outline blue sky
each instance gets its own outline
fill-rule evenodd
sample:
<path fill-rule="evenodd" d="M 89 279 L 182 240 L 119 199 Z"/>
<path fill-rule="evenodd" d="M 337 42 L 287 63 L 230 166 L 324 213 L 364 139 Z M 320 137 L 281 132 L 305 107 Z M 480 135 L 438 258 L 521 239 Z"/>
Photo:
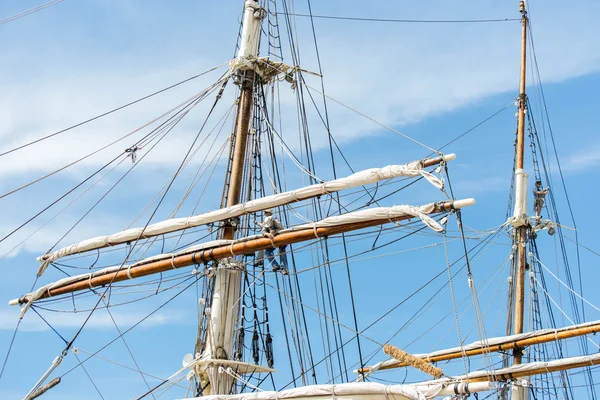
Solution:
<path fill-rule="evenodd" d="M 55 6 L 0 26 L 0 88 L 0 142 L 2 151 L 85 119 L 228 61 L 234 51 L 242 2 L 213 3 L 149 1 L 66 0 Z M 515 100 L 518 84 L 520 23 L 514 22 L 491 24 L 396 24 L 338 21 L 315 19 L 327 95 L 432 147 L 439 147 Z M 532 0 L 530 6 L 536 52 L 552 125 L 582 245 L 600 250 L 589 208 L 596 196 L 600 155 L 599 123 L 600 55 L 597 20 L 600 4 L 591 0 L 567 5 L 563 2 Z M 477 205 L 464 213 L 465 226 L 479 231 L 503 224 L 510 182 L 515 125 L 514 107 L 508 108 L 446 149 L 459 155 L 449 168 L 457 197 L 476 197 Z M 20 152 L 0 158 L 0 187 L 3 193 L 59 167 L 136 128 L 206 87 L 220 76 L 222 69 L 153 99 Z M 174 172 L 206 112 L 208 102 L 187 116 L 175 134 L 62 243 L 123 230 Z M 446 265 L 442 245 L 427 250 L 350 263 L 360 301 L 357 306 L 359 327 L 368 324 Z M 189 290 L 126 338 L 143 371 L 163 378 L 178 370 L 183 355 L 191 350 L 196 337 L 195 292 Z M 428 151 L 332 102 L 328 102 L 333 134 L 355 170 L 421 159 Z M 359 1 L 312 3 L 314 14 L 413 19 L 518 18 L 518 2 L 471 1 L 455 2 L 378 2 L 367 7 Z M 33 313 L 28 313 L 0 385 L 1 398 L 15 398 L 24 394 L 64 345 Z M 0 263 L 5 278 L 0 284 L 5 301 L 28 291 L 38 266 L 34 258 L 46 251 L 114 181 L 110 179 L 84 197 Z M 1 200 L 0 233 L 6 233 L 127 146 L 127 141 L 37 185 Z M 144 385 L 138 375 L 95 358 L 88 367 L 105 398 L 126 398 L 142 393 Z M 74 346 L 93 352 L 117 333 L 106 313 L 97 316 Z M 371 337 L 384 341 L 433 293 L 429 292 L 407 304 L 368 332 Z M 503 333 L 501 300 L 493 296 L 504 284 L 507 270 L 502 270 L 482 296 L 482 309 L 491 304 L 488 335 Z M 170 293 L 112 312 L 120 326 L 130 326 L 174 293 Z M 94 389 L 80 368 L 46 397 L 75 398 Z M 508 254 L 505 238 L 474 264 L 476 282 L 482 282 Z M 415 327 L 395 338 L 396 345 L 407 345 L 449 310 L 447 292 L 442 305 L 438 303 Z M 408 349 L 417 353 L 457 344 L 452 318 L 443 320 L 443 331 L 451 330 L 441 341 L 436 330 Z M 318 71 L 308 18 L 296 19 L 304 70 Z M 584 296 L 593 304 L 600 304 L 595 290 L 597 255 L 581 249 Z M 318 177 L 330 180 L 329 153 L 324 130 L 316 128 L 313 134 Z M 423 185 L 391 199 L 389 204 L 419 204 L 437 200 L 440 194 Z M 208 184 L 198 210 L 218 208 L 223 172 L 221 167 Z M 18 311 L 0 305 L 0 349 L 7 350 Z M 343 265 L 334 265 L 334 275 L 340 280 L 341 322 L 352 326 Z M 423 236 L 391 246 L 382 253 L 400 251 L 442 241 L 440 236 Z M 73 334 L 82 318 L 47 315 L 66 338 Z M 564 225 L 572 226 L 554 164 L 552 185 Z M 274 321 L 276 351 L 282 382 L 287 381 L 284 344 L 279 325 Z M 30 0 L 2 2 L 0 20 L 39 4 Z M 553 239 L 542 234 L 540 241 L 549 269 L 558 266 Z M 186 179 L 180 179 L 157 218 L 166 217 L 186 187 Z M 132 365 L 121 342 L 101 353 L 104 357 Z M 9 241 L 0 244 L 0 257 L 40 225 L 36 223 Z M 292 92 L 282 95 L 283 115 L 294 118 Z M 297 150 L 293 123 L 286 126 L 286 141 Z M 468 295 L 465 278 L 456 281 L 457 299 Z M 234 92 L 229 88 L 225 105 L 216 111 L 220 118 L 232 101 Z M 470 311 L 464 317 L 463 338 L 473 323 Z M 62 374 L 77 361 L 69 354 L 60 369 Z M 213 155 L 226 137 L 219 136 L 213 149 L 197 156 Z M 301 185 L 301 177 L 290 172 L 290 188 Z M 450 246 L 451 258 L 460 256 L 460 246 L 455 242 Z M 535 113 L 539 110 L 534 86 L 529 88 Z M 385 379 L 402 380 L 403 372 L 385 373 Z M 298 2 L 296 12 L 306 13 L 306 2 Z M 309 257 L 301 258 L 301 269 L 311 266 Z M 59 278 L 60 274 L 50 271 L 44 282 Z M 321 87 L 317 78 L 307 77 L 310 86 Z M 301 281 L 311 293 L 311 276 Z M 348 354 L 354 364 L 357 354 L 353 347 Z M 185 205 L 181 213 L 190 212 L 193 205 Z M 366 353 L 376 348 L 367 342 Z M 317 321 L 310 327 L 318 333 Z M 381 352 L 372 361 L 385 358 Z M 340 175 L 350 173 L 341 166 Z M 467 341 L 477 340 L 476 332 Z"/>

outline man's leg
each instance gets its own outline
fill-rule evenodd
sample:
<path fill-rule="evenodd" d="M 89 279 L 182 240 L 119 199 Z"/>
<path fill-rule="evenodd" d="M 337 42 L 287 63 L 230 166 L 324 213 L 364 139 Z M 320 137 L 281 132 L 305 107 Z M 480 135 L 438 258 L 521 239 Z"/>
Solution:
<path fill-rule="evenodd" d="M 268 263 L 266 267 L 268 268 L 270 265 L 272 268 L 272 272 L 276 272 L 280 270 L 280 266 L 279 265 L 275 259 L 274 254 L 274 249 L 270 248 L 265 250 L 265 259 Z"/>
<path fill-rule="evenodd" d="M 279 247 L 279 253 L 280 265 L 282 266 L 282 270 L 281 271 L 283 275 L 287 275 L 288 273 L 288 263 L 286 251 L 286 246 L 281 246 L 283 247 Z"/>

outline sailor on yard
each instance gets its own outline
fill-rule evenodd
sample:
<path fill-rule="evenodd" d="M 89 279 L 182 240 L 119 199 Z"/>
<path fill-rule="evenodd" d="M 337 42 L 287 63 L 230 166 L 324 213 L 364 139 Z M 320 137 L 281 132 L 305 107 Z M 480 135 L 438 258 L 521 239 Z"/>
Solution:
<path fill-rule="evenodd" d="M 542 182 L 538 180 L 535 184 L 535 187 L 533 191 L 534 197 L 534 210 L 537 218 L 541 218 L 541 213 L 547 193 L 548 193 L 549 187 L 542 189 Z"/>
<path fill-rule="evenodd" d="M 274 248 L 269 248 L 265 250 L 265 260 L 267 260 L 272 267 L 273 272 L 281 271 L 283 275 L 288 275 L 288 265 L 286 251 L 286 245 L 278 247 L 279 264 L 274 255 Z M 283 227 L 280 221 L 273 216 L 272 210 L 269 209 L 264 211 L 265 218 L 260 225 L 263 236 L 270 239 L 272 243 L 274 238 Z"/>

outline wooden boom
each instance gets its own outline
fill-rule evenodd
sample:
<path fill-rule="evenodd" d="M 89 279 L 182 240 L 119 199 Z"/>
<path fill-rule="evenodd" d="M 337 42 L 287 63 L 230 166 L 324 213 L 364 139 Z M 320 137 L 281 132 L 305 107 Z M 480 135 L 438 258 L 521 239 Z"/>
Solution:
<path fill-rule="evenodd" d="M 460 358 L 464 356 L 474 356 L 492 352 L 497 352 L 509 350 L 521 349 L 528 346 L 576 337 L 600 332 L 600 320 L 589 324 L 571 326 L 548 332 L 547 330 L 537 331 L 541 334 L 536 335 L 536 332 L 532 332 L 530 337 L 514 340 L 508 340 L 504 343 L 494 344 L 471 349 L 460 350 L 452 349 L 446 353 L 442 351 L 432 355 L 418 355 L 414 356 L 432 362 L 437 362 Z M 410 365 L 405 362 L 398 362 L 380 366 L 378 370 L 406 367 Z M 360 373 L 369 373 L 374 367 L 366 367 L 355 372 Z"/>
<path fill-rule="evenodd" d="M 135 264 L 130 267 L 124 266 L 119 270 L 105 271 L 99 271 L 95 274 L 87 275 L 80 281 L 70 282 L 63 285 L 49 288 L 38 298 L 47 298 L 93 288 L 125 280 L 141 277 L 184 267 L 232 257 L 254 253 L 258 251 L 316 239 L 402 220 L 414 218 L 414 216 L 406 215 L 394 218 L 378 219 L 325 227 L 314 227 L 296 230 L 284 231 L 275 236 L 272 241 L 267 238 L 260 237 L 235 241 L 231 243 L 207 249 L 154 261 L 150 260 L 143 264 Z M 430 214 L 442 212 L 474 204 L 474 199 L 441 202 L 435 204 Z M 12 300 L 8 303 L 12 305 L 28 303 L 29 299 L 28 294 L 18 299 Z"/>

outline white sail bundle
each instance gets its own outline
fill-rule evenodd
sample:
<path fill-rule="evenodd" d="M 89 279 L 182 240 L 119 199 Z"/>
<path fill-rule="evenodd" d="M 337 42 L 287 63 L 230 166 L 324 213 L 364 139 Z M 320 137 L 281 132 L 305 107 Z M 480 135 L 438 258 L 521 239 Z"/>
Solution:
<path fill-rule="evenodd" d="M 579 356 L 548 361 L 542 361 L 516 365 L 510 367 L 499 369 L 493 371 L 484 370 L 474 372 L 455 378 L 459 380 L 482 380 L 486 379 L 505 380 L 526 376 L 542 374 L 563 370 L 592 366 L 600 364 L 600 352 L 592 355 Z"/>
<path fill-rule="evenodd" d="M 46 285 L 18 299 L 14 299 L 9 302 L 10 305 L 26 304 L 21 311 L 21 319 L 32 303 L 43 297 L 46 292 L 73 283 L 83 281 L 91 281 L 91 278 L 126 270 L 128 278 L 132 280 L 131 269 L 155 261 L 173 259 L 178 256 L 189 254 L 200 251 L 213 249 L 224 246 L 232 246 L 236 243 L 259 238 L 262 236 L 252 236 L 237 240 L 215 240 L 183 249 L 175 253 L 166 253 L 157 255 L 126 265 L 113 266 L 93 272 L 65 278 Z M 426 214 L 436 211 L 436 202 L 420 206 L 403 205 L 388 207 L 382 207 L 363 210 L 333 217 L 329 217 L 317 222 L 302 225 L 280 231 L 279 234 L 302 230 L 319 228 L 345 225 L 359 222 L 374 221 L 392 222 L 398 218 L 407 217 L 418 217 L 428 226 L 436 231 L 440 232 L 444 228 Z M 452 201 L 452 208 L 460 208 L 469 206 L 475 203 L 474 199 Z"/>
<path fill-rule="evenodd" d="M 329 217 L 317 222 L 305 224 L 295 227 L 294 230 L 298 230 L 310 228 L 328 227 L 361 222 L 377 220 L 387 220 L 391 222 L 398 217 L 410 216 L 420 218 L 423 223 L 435 231 L 440 232 L 444 230 L 442 226 L 427 214 L 433 212 L 435 208 L 435 204 L 431 203 L 423 206 L 401 205 L 389 207 L 383 207 L 363 210 L 342 215 Z M 469 199 L 465 205 L 470 205 L 472 199 Z M 460 204 L 455 207 L 460 208 Z"/>
<path fill-rule="evenodd" d="M 381 168 L 374 168 L 358 172 L 347 177 L 312 185 L 298 189 L 268 196 L 258 199 L 213 211 L 189 217 L 170 219 L 149 225 L 145 229 L 140 227 L 128 229 L 111 235 L 94 237 L 41 256 L 37 259 L 42 263 L 36 275 L 41 276 L 50 263 L 66 256 L 126 243 L 143 238 L 149 238 L 230 219 L 271 208 L 281 206 L 295 202 L 389 179 L 400 177 L 413 177 L 422 176 L 437 188 L 443 188 L 443 180 L 423 169 L 423 161 L 415 161 L 407 164 L 397 165 L 391 165 Z M 449 154 L 441 157 L 441 161 L 449 161 L 455 158 L 455 154 Z"/>
<path fill-rule="evenodd" d="M 378 383 L 368 382 L 354 383 L 306 386 L 280 391 L 267 391 L 247 393 L 232 395 L 210 395 L 186 400 L 280 400 L 284 399 L 305 400 L 313 400 L 317 398 L 321 400 L 335 399 L 344 400 L 428 400 L 440 396 L 469 393 L 490 390 L 492 386 L 492 382 L 482 382 L 469 384 L 449 382 L 438 382 L 400 385 L 386 385 Z"/>

